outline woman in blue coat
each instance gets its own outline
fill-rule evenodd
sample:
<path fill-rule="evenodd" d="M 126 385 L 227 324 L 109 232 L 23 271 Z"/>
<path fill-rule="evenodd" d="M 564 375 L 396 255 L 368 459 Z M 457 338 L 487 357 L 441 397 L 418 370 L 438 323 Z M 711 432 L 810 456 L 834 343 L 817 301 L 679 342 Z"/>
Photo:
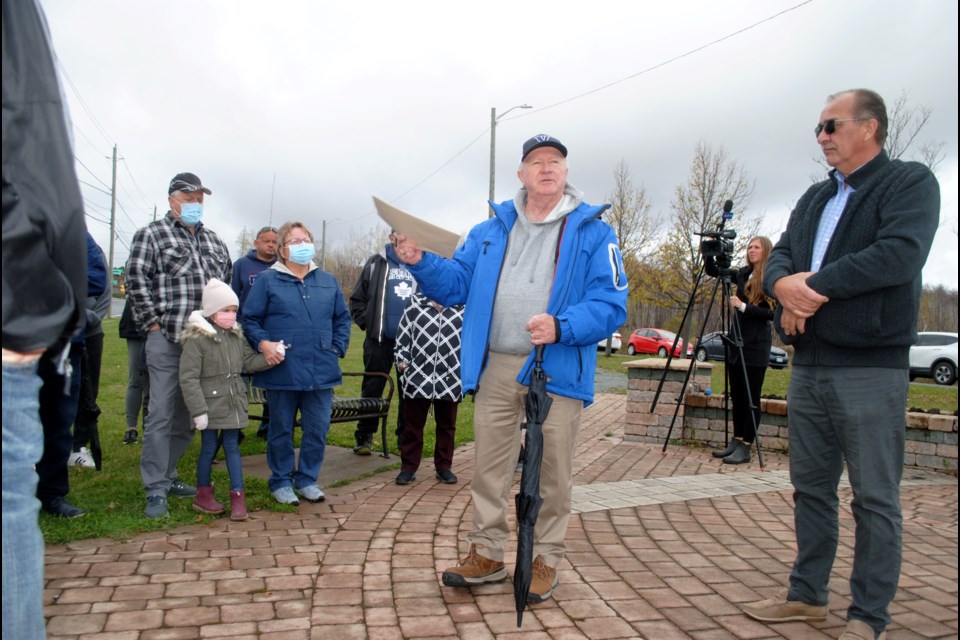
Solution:
<path fill-rule="evenodd" d="M 312 261 L 316 252 L 312 235 L 302 222 L 287 222 L 279 230 L 278 261 L 257 278 L 244 304 L 243 329 L 252 346 L 263 353 L 268 364 L 279 365 L 254 376 L 254 385 L 265 389 L 271 414 L 268 438 L 267 460 L 272 472 L 268 483 L 274 497 L 281 504 L 299 505 L 298 495 L 311 502 L 323 501 L 324 493 L 316 483 L 324 457 L 334 388 L 343 382 L 338 359 L 344 357 L 349 344 L 351 318 L 342 290 L 333 276 L 317 267 Z M 301 414 L 302 436 L 299 461 L 295 466 L 293 440 L 293 425 L 298 408 Z"/>

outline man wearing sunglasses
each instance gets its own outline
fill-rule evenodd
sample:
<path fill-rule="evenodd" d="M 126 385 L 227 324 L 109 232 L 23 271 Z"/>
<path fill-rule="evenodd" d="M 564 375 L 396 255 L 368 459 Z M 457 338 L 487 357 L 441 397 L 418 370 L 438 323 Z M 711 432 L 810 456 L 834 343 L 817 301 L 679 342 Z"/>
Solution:
<path fill-rule="evenodd" d="M 837 488 L 845 461 L 853 496 L 856 541 L 850 586 L 851 598 L 843 640 L 872 640 L 885 637 L 885 628 L 891 621 L 887 606 L 896 594 L 901 562 L 902 532 L 899 487 L 904 461 L 904 428 L 908 382 L 908 349 L 915 340 L 922 271 L 937 228 L 940 208 L 939 184 L 929 169 L 920 163 L 891 160 L 883 149 L 888 123 L 884 100 L 873 91 L 857 89 L 831 95 L 814 131 L 827 163 L 833 167 L 828 179 L 810 187 L 800 199 L 768 261 L 764 289 L 780 301 L 774 322 L 783 340 L 795 347 L 788 410 L 791 480 L 795 490 L 795 525 L 798 549 L 786 598 L 775 598 L 743 607 L 748 616 L 766 622 L 825 620 L 828 610 L 828 583 L 839 539 Z"/>

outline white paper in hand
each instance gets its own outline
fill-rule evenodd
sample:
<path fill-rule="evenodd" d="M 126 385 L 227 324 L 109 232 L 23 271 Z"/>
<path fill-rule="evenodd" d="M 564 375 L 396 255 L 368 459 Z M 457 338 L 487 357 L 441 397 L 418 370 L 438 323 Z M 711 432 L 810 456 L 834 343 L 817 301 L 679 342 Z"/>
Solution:
<path fill-rule="evenodd" d="M 448 258 L 452 257 L 459 243 L 459 236 L 452 232 L 427 222 L 410 214 L 404 212 L 373 196 L 374 203 L 379 216 L 393 229 L 402 234 L 415 243 L 423 250 Z"/>

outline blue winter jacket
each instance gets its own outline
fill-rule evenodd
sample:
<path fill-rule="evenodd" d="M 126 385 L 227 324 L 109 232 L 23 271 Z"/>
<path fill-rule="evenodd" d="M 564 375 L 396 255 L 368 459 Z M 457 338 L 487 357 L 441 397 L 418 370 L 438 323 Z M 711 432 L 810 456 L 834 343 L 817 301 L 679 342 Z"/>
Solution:
<path fill-rule="evenodd" d="M 302 391 L 333 388 L 343 383 L 338 358 L 343 358 L 349 345 L 351 318 L 342 290 L 333 275 L 314 267 L 301 281 L 278 262 L 257 277 L 244 306 L 242 322 L 244 333 L 255 351 L 263 340 L 283 341 L 287 347 L 284 361 L 269 370 L 254 374 L 254 385 L 265 389 Z"/>
<path fill-rule="evenodd" d="M 543 365 L 548 377 L 547 391 L 555 394 L 583 400 L 586 407 L 593 402 L 597 343 L 619 328 L 626 319 L 627 281 L 614 230 L 599 218 L 610 205 L 592 206 L 583 203 L 565 217 L 557 253 L 555 275 L 546 312 L 560 320 L 560 342 L 545 346 Z M 518 216 L 512 200 L 498 204 L 491 203 L 496 217 L 475 226 L 451 260 L 427 252 L 418 264 L 409 267 L 424 294 L 446 306 L 466 304 L 462 338 L 461 369 L 464 393 L 476 392 L 486 362 L 495 297 L 509 234 Z M 531 344 L 531 355 L 517 377 L 519 383 L 528 385 L 534 350 Z"/>

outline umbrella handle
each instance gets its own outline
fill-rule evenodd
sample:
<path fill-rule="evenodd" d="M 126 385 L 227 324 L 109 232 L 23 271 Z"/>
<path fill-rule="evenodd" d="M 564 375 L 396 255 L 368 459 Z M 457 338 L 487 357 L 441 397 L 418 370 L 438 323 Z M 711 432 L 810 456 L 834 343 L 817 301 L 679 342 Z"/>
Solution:
<path fill-rule="evenodd" d="M 541 344 L 535 346 L 534 361 L 534 365 L 539 365 L 543 363 L 543 356 L 545 345 Z"/>

